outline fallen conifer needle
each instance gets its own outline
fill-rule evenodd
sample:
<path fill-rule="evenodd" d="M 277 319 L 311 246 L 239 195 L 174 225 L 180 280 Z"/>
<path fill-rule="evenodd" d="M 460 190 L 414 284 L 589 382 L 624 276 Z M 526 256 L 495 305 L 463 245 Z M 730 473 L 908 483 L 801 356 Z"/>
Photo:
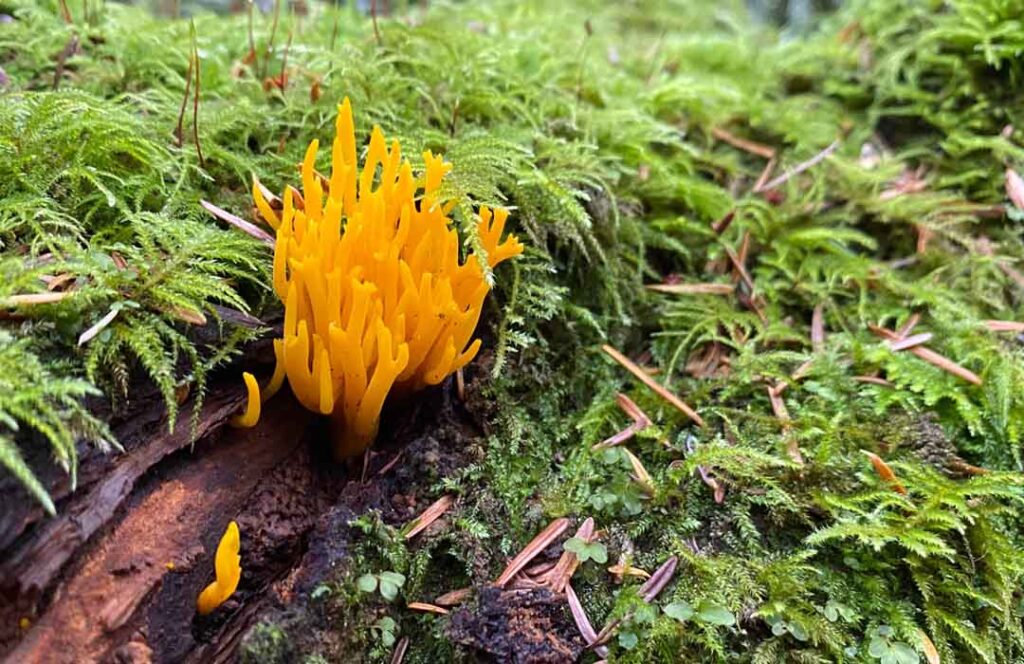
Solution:
<path fill-rule="evenodd" d="M 995 332 L 1024 332 L 1024 322 L 993 320 L 987 320 L 985 323 L 989 330 Z"/>
<path fill-rule="evenodd" d="M 72 295 L 73 291 L 62 291 L 58 292 L 49 292 L 15 295 L 9 296 L 0 300 L 0 306 L 9 307 L 56 303 Z"/>
<path fill-rule="evenodd" d="M 747 139 L 738 137 L 724 129 L 718 128 L 714 128 L 710 131 L 713 137 L 746 152 L 768 159 L 772 159 L 776 155 L 776 150 L 770 146 Z"/>
<path fill-rule="evenodd" d="M 678 556 L 671 556 L 661 565 L 641 587 L 639 590 L 641 597 L 648 603 L 655 599 L 673 578 L 678 562 Z"/>
<path fill-rule="evenodd" d="M 407 604 L 407 608 L 411 610 L 437 614 L 440 615 L 445 615 L 449 613 L 448 609 L 428 603 L 420 602 L 411 602 Z"/>
<path fill-rule="evenodd" d="M 253 224 L 209 202 L 204 200 L 200 200 L 200 205 L 215 217 L 235 227 L 265 244 L 270 247 L 274 247 L 275 243 L 275 239 L 265 231 Z"/>
<path fill-rule="evenodd" d="M 553 592 L 559 593 L 564 591 L 580 563 L 578 557 L 574 552 L 564 549 L 562 555 L 554 566 L 546 573 L 544 581 L 550 587 Z M 573 537 L 589 544 L 595 539 L 595 523 L 593 518 L 588 517 L 580 526 Z"/>
<path fill-rule="evenodd" d="M 655 494 L 655 489 L 652 478 L 640 460 L 627 448 L 623 447 L 622 450 L 626 455 L 633 469 L 633 477 L 641 486 L 644 491 L 650 495 Z"/>
<path fill-rule="evenodd" d="M 567 518 L 563 517 L 553 521 L 530 542 L 509 564 L 494 584 L 499 587 L 505 587 L 530 561 L 544 550 L 568 528 L 569 522 Z"/>
<path fill-rule="evenodd" d="M 423 513 L 411 522 L 408 527 L 409 529 L 404 536 L 407 541 L 411 539 L 431 525 L 451 507 L 454 503 L 454 496 L 449 494 L 443 496 L 426 509 Z"/>
<path fill-rule="evenodd" d="M 899 481 L 893 470 L 889 467 L 887 463 L 876 454 L 865 450 L 860 451 L 867 456 L 871 462 L 877 474 L 885 481 L 890 484 L 891 488 L 896 492 L 902 495 L 906 495 L 907 491 Z"/>
<path fill-rule="evenodd" d="M 887 342 L 893 351 L 900 351 L 909 349 L 923 345 L 933 338 L 933 333 L 921 333 L 898 340 L 894 340 Z"/>
<path fill-rule="evenodd" d="M 402 664 L 409 645 L 409 637 L 403 637 L 398 643 L 391 659 L 391 664 Z"/>
<path fill-rule="evenodd" d="M 982 381 L 976 374 L 941 355 L 923 346 L 916 346 L 907 350 L 921 359 L 949 373 L 959 377 L 978 386 L 982 385 Z M 902 339 L 896 332 L 869 324 L 869 329 L 878 336 L 891 341 L 898 341 Z"/>
<path fill-rule="evenodd" d="M 731 284 L 709 283 L 692 283 L 690 284 L 652 284 L 645 286 L 649 290 L 669 294 L 694 295 L 704 294 L 715 295 L 731 295 L 735 290 L 735 286 Z"/>
<path fill-rule="evenodd" d="M 588 644 L 594 643 L 597 639 L 597 635 L 576 594 L 570 584 L 565 585 L 566 598 L 576 626 L 581 635 Z M 599 645 L 593 649 L 602 657 L 607 657 L 608 651 L 606 647 Z"/>
<path fill-rule="evenodd" d="M 812 347 L 815 352 L 820 352 L 824 351 L 825 335 L 823 316 L 823 305 L 819 302 L 814 308 L 812 315 L 811 328 L 811 341 Z"/>
<path fill-rule="evenodd" d="M 680 399 L 654 380 L 637 365 L 617 350 L 606 344 L 601 347 L 605 352 L 631 373 L 645 385 L 686 415 L 700 427 L 706 426 L 704 420 L 689 406 Z"/>
<path fill-rule="evenodd" d="M 755 193 L 774 189 L 780 186 L 793 177 L 813 167 L 828 157 L 839 147 L 840 143 L 836 140 L 819 153 L 810 159 L 786 171 L 781 175 L 760 187 L 755 189 Z"/>
<path fill-rule="evenodd" d="M 461 604 L 471 597 L 473 593 L 473 589 L 468 587 L 451 591 L 440 596 L 435 599 L 435 604 L 443 606 L 455 606 Z"/>

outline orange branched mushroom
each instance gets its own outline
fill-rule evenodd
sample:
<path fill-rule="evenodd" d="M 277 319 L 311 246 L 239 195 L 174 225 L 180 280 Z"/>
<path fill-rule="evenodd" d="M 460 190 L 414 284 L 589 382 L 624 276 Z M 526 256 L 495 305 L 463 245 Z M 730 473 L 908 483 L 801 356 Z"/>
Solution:
<path fill-rule="evenodd" d="M 236 590 L 239 582 L 241 573 L 240 562 L 240 533 L 236 523 L 231 521 L 220 541 L 215 556 L 215 580 L 204 589 L 197 599 L 197 610 L 200 615 L 206 615 L 210 613 L 228 599 Z"/>
<path fill-rule="evenodd" d="M 439 383 L 472 360 L 481 348 L 480 339 L 472 340 L 489 287 L 480 259 L 472 254 L 460 261 L 459 238 L 449 215 L 452 203 L 442 204 L 439 188 L 451 165 L 429 151 L 424 153 L 425 172 L 417 179 L 397 140 L 389 148 L 380 127 L 374 127 L 360 170 L 351 107 L 347 97 L 339 108 L 329 179 L 313 170 L 320 143 L 312 141 L 301 166 L 302 193 L 286 187 L 280 212 L 273 208 L 257 181 L 252 189 L 256 207 L 277 233 L 273 269 L 273 287 L 285 305 L 283 338 L 275 341 L 278 368 L 267 392 L 274 392 L 285 375 L 295 395 L 307 409 L 331 417 L 335 456 L 341 459 L 361 454 L 375 439 L 383 402 L 390 392 L 407 393 Z M 523 247 L 513 235 L 501 242 L 508 211 L 480 207 L 476 228 L 489 268 L 523 252 Z"/>

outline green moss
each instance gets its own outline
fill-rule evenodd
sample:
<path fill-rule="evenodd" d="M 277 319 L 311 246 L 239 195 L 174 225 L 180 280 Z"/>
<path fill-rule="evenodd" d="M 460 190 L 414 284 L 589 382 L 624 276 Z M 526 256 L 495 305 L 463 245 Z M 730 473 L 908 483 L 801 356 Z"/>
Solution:
<path fill-rule="evenodd" d="M 1006 203 L 1004 170 L 1023 166 L 1019 2 L 857 1 L 797 39 L 749 22 L 740 3 L 682 2 L 547 3 L 502 1 L 437 6 L 380 22 L 380 44 L 365 16 L 313 6 L 310 17 L 284 17 L 269 50 L 270 18 L 256 16 L 257 75 L 240 63 L 249 49 L 246 18 L 195 18 L 201 62 L 199 128 L 204 164 L 189 141 L 192 108 L 186 113 L 184 146 L 172 143 L 188 70 L 189 27 L 108 3 L 88 26 L 64 26 L 53 2 L 14 2 L 16 21 L 0 32 L 0 61 L 13 82 L 0 114 L 0 274 L 0 297 L 44 289 L 37 276 L 60 269 L 80 279 L 76 296 L 2 324 L 20 352 L 40 359 L 48 380 L 90 380 L 120 404 L 135 373 L 149 374 L 167 395 L 221 358 L 168 310 L 179 306 L 214 316 L 214 303 L 266 314 L 266 251 L 197 212 L 200 197 L 244 215 L 251 172 L 275 191 L 296 178 L 294 167 L 310 138 L 329 136 L 336 100 L 352 97 L 361 133 L 378 122 L 413 155 L 422 147 L 444 152 L 456 164 L 447 192 L 463 203 L 508 204 L 528 254 L 498 270 L 484 335 L 496 358 L 492 377 L 474 384 L 492 404 L 483 458 L 444 485 L 462 496 L 442 548 L 389 546 L 363 552 L 369 571 L 398 570 L 426 597 L 446 574 L 482 584 L 553 516 L 595 516 L 613 558 L 631 548 L 635 564 L 651 570 L 671 554 L 682 557 L 677 579 L 660 601 L 719 606 L 739 617 L 738 627 L 685 622 L 651 611 L 628 624 L 637 639 L 614 643 L 613 658 L 623 661 L 874 661 L 869 651 L 908 646 L 922 653 L 923 631 L 947 661 L 1014 661 L 1022 657 L 1020 476 L 1024 388 L 1024 350 L 1013 334 L 989 332 L 983 321 L 1020 317 L 1021 211 Z M 615 391 L 626 391 L 655 423 L 628 445 L 654 478 L 651 495 L 637 490 L 624 457 L 589 450 L 629 422 L 614 404 Z M 757 311 L 730 295 L 664 295 L 643 287 L 672 276 L 691 283 L 730 282 L 727 253 L 746 242 Z M 868 325 L 898 328 L 916 313 L 933 349 L 980 376 L 978 387 L 879 341 Z M 699 430 L 601 354 L 605 342 L 661 370 L 658 377 L 700 411 L 709 426 Z M 635 581 L 620 587 L 601 571 L 584 569 L 576 587 L 596 624 L 636 608 Z M 752 190 L 767 160 L 714 138 L 720 129 L 778 150 L 778 175 L 839 142 L 834 153 L 764 197 Z M 453 656 L 443 637 L 443 621 L 396 613 L 413 662 Z M 879 479 L 860 449 L 883 454 L 909 492 L 904 498 Z M 123 308 L 106 336 L 78 350 L 76 336 L 119 303 Z M 82 45 L 53 93 L 54 57 L 76 31 Z M 263 78 L 280 73 L 287 33 L 293 36 L 287 89 L 264 91 Z M 968 480 L 940 467 L 951 454 L 995 473 Z M 714 348 L 727 369 L 696 376 L 686 365 Z M 791 424 L 776 419 L 766 387 L 781 381 Z M 812 311 L 820 306 L 827 335 L 821 350 L 810 344 Z M 152 279 L 131 278 L 109 257 L 115 251 Z M 716 503 L 698 468 L 711 472 L 726 491 Z M 347 608 L 337 613 L 337 630 L 363 625 Z M 736 215 L 719 238 L 710 226 L 731 209 Z M 387 648 L 355 641 L 352 647 L 385 659 Z M 785 450 L 796 441 L 806 464 L 797 468 Z M 58 262 L 27 271 L 25 266 L 48 252 Z M 13 437 L 10 418 L 0 418 L 0 441 Z M 857 381 L 855 376 L 883 376 L 891 387 Z M 931 237 L 922 253 L 914 251 L 922 229 Z"/>

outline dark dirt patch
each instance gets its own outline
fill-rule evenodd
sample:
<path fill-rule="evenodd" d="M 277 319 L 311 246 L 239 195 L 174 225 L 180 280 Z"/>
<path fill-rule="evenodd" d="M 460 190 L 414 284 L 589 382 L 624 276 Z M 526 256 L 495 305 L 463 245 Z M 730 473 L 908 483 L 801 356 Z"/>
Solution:
<path fill-rule="evenodd" d="M 475 605 L 463 608 L 452 614 L 447 633 L 452 640 L 486 657 L 488 661 L 524 663 L 560 663 L 577 661 L 586 645 L 575 627 L 564 598 L 545 588 L 518 590 L 504 590 L 493 586 L 479 590 Z"/>

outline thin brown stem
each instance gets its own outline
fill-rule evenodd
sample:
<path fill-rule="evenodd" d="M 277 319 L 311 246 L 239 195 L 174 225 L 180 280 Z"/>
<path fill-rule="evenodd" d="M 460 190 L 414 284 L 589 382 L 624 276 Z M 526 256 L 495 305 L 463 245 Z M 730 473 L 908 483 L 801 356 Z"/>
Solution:
<path fill-rule="evenodd" d="M 199 112 L 200 86 L 200 62 L 198 49 L 197 45 L 194 45 L 193 57 L 195 64 L 194 68 L 195 84 L 193 103 L 193 137 L 200 166 L 205 168 L 205 160 L 202 152 L 199 133 L 199 125 L 198 116 Z"/>
<path fill-rule="evenodd" d="M 191 89 L 191 84 L 193 72 L 194 61 L 190 53 L 188 63 L 188 69 L 186 75 L 186 85 L 182 101 L 174 134 L 176 147 L 181 147 L 183 143 L 183 127 L 185 112 Z"/>
<path fill-rule="evenodd" d="M 373 28 L 376 42 L 377 42 L 378 46 L 382 45 L 382 40 L 378 25 L 377 10 L 377 0 L 371 0 L 371 15 Z"/>

